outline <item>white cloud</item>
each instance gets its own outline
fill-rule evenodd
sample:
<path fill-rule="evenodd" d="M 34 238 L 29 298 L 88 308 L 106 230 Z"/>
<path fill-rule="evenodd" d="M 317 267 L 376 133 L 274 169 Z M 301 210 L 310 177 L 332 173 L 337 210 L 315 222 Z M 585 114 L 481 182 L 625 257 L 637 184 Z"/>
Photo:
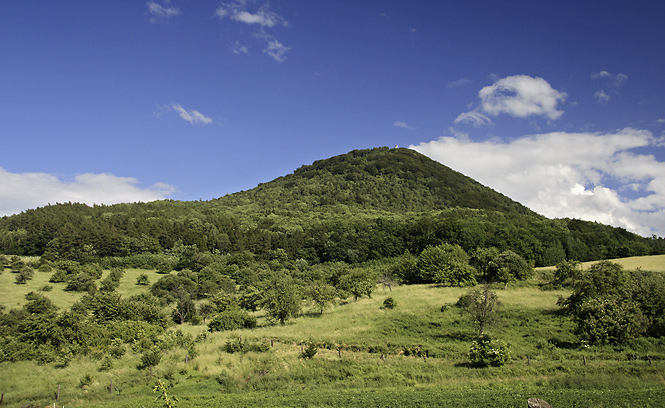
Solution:
<path fill-rule="evenodd" d="M 594 95 L 594 96 L 598 102 L 606 102 L 610 100 L 612 98 L 603 90 L 598 90 Z"/>
<path fill-rule="evenodd" d="M 252 13 L 246 10 L 246 3 L 243 1 L 235 1 L 237 2 L 223 3 L 216 11 L 216 15 L 221 19 L 228 17 L 236 21 L 248 24 L 256 24 L 263 27 L 271 27 L 278 25 L 288 26 L 288 22 L 283 17 L 276 13 L 270 11 L 267 4 L 260 8 L 254 13 Z"/>
<path fill-rule="evenodd" d="M 629 128 L 609 133 L 575 133 L 557 132 L 523 137 L 509 142 L 495 140 L 475 142 L 467 137 L 446 136 L 434 141 L 410 147 L 510 197 L 543 215 L 556 218 L 568 217 L 596 221 L 625 228 L 645 236 L 653 234 L 665 236 L 665 162 L 659 161 L 652 155 L 635 153 L 633 149 L 648 146 L 658 146 L 658 139 L 647 131 Z"/>
<path fill-rule="evenodd" d="M 566 94 L 553 89 L 548 82 L 539 77 L 532 77 L 525 75 L 517 75 L 504 78 L 497 81 L 492 85 L 482 88 L 479 92 L 482 111 L 492 116 L 497 116 L 502 113 L 517 117 L 540 116 L 546 116 L 553 120 L 559 118 L 564 112 L 556 109 L 558 104 L 566 99 Z"/>
<path fill-rule="evenodd" d="M 180 9 L 173 7 L 165 7 L 156 3 L 152 0 L 147 3 L 148 9 L 148 13 L 154 16 L 151 21 L 155 22 L 156 20 L 153 18 L 155 17 L 169 18 L 180 14 Z"/>
<path fill-rule="evenodd" d="M 0 215 L 9 215 L 18 213 L 25 210 L 61 202 L 76 202 L 90 205 L 97 204 L 112 204 L 124 202 L 145 202 L 163 199 L 176 191 L 173 186 L 163 183 L 159 183 L 147 188 L 139 187 L 137 179 L 129 177 L 120 177 L 105 173 L 99 174 L 90 173 L 78 175 L 71 181 L 63 180 L 54 175 L 46 173 L 12 173 L 0 168 Z"/>
<path fill-rule="evenodd" d="M 245 46 L 236 41 L 233 47 L 232 48 L 234 54 L 244 54 L 249 55 L 249 49 Z"/>
<path fill-rule="evenodd" d="M 274 38 L 267 40 L 268 43 L 266 47 L 263 51 L 263 53 L 266 53 L 276 61 L 279 62 L 283 62 L 285 59 L 285 54 L 291 49 L 285 46 Z"/>
<path fill-rule="evenodd" d="M 455 120 L 454 123 L 470 123 L 477 127 L 484 126 L 488 126 L 493 124 L 492 120 L 484 114 L 476 110 L 460 114 Z"/>
<path fill-rule="evenodd" d="M 176 111 L 182 119 L 192 124 L 202 124 L 206 125 L 212 122 L 211 118 L 206 116 L 195 110 L 187 110 L 179 104 L 172 104 L 172 109 Z"/>
<path fill-rule="evenodd" d="M 286 59 L 285 54 L 291 49 L 278 40 L 272 35 L 265 31 L 276 26 L 282 26 L 286 27 L 289 25 L 288 21 L 278 14 L 270 10 L 269 3 L 266 3 L 253 12 L 248 10 L 248 2 L 244 0 L 237 0 L 235 1 L 221 4 L 216 10 L 215 14 L 222 20 L 228 18 L 235 21 L 250 25 L 254 25 L 260 27 L 254 35 L 254 37 L 260 40 L 263 48 L 262 53 L 268 55 L 276 61 L 282 62 Z M 236 41 L 235 45 L 232 49 L 234 54 L 250 54 L 250 50 L 247 46 L 241 45 Z"/>
<path fill-rule="evenodd" d="M 592 79 L 605 79 L 610 81 L 612 85 L 616 86 L 620 86 L 628 79 L 627 75 L 620 73 L 615 75 L 603 70 L 598 73 L 592 73 L 591 76 Z"/>
<path fill-rule="evenodd" d="M 413 129 L 413 128 L 405 123 L 406 122 L 400 121 L 395 121 L 393 124 L 393 126 L 405 129 Z"/>
<path fill-rule="evenodd" d="M 543 116 L 553 120 L 558 119 L 564 112 L 557 109 L 559 103 L 566 99 L 567 95 L 552 88 L 548 82 L 541 78 L 524 75 L 516 75 L 496 80 L 494 84 L 483 88 L 477 93 L 482 103 L 474 109 L 458 116 L 454 123 L 468 122 L 476 126 L 489 125 L 493 123 L 487 115 L 495 117 L 501 114 L 507 114 L 511 116 L 522 118 L 533 116 Z"/>

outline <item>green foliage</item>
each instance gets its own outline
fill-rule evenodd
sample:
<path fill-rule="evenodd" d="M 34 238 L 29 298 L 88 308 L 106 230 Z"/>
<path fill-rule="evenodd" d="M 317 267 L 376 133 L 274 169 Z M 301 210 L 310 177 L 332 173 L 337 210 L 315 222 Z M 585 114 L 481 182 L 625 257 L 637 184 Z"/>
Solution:
<path fill-rule="evenodd" d="M 420 253 L 415 264 L 416 271 L 412 275 L 415 280 L 409 283 L 435 283 L 444 286 L 467 286 L 475 284 L 475 277 L 476 271 L 473 267 L 469 265 L 469 258 L 465 251 L 458 245 L 446 244 L 442 244 L 438 246 L 430 246 Z"/>
<path fill-rule="evenodd" d="M 149 285 L 149 277 L 146 275 L 148 274 L 142 274 L 138 276 L 136 281 L 136 285 L 145 286 Z"/>
<path fill-rule="evenodd" d="M 479 288 L 473 290 L 461 296 L 456 304 L 470 316 L 477 331 L 478 336 L 482 336 L 486 328 L 496 323 L 498 317 L 497 312 L 501 304 L 496 293 L 491 290 L 490 286 L 486 284 Z"/>
<path fill-rule="evenodd" d="M 644 334 L 647 328 L 647 321 L 636 302 L 620 298 L 619 296 L 592 297 L 584 301 L 576 308 L 575 317 L 577 324 L 576 332 L 581 339 L 593 344 L 624 344 L 628 341 Z"/>
<path fill-rule="evenodd" d="M 27 266 L 23 266 L 17 274 L 15 280 L 17 284 L 25 284 L 34 277 L 34 270 L 31 268 Z"/>
<path fill-rule="evenodd" d="M 179 399 L 175 396 L 167 394 L 172 387 L 173 386 L 164 384 L 165 383 L 160 380 L 158 380 L 152 391 L 159 394 L 155 401 L 156 402 L 161 401 L 162 407 L 167 408 L 176 408 L 179 401 Z"/>
<path fill-rule="evenodd" d="M 376 288 L 376 279 L 374 273 L 366 268 L 353 268 L 346 273 L 340 276 L 336 288 L 343 292 L 350 293 L 356 300 L 364 296 L 370 297 Z"/>
<path fill-rule="evenodd" d="M 209 332 L 235 330 L 245 328 L 251 328 L 256 327 L 257 322 L 256 318 L 244 310 L 236 309 L 228 309 L 217 314 L 208 322 L 208 328 Z"/>
<path fill-rule="evenodd" d="M 260 353 L 265 352 L 269 350 L 269 346 L 267 344 L 259 342 L 251 342 L 243 339 L 241 335 L 237 337 L 233 337 L 227 340 L 223 347 L 223 351 L 224 351 L 230 354 L 237 353 L 242 353 L 255 352 Z"/>
<path fill-rule="evenodd" d="M 324 308 L 328 305 L 334 302 L 337 295 L 337 290 L 333 286 L 328 284 L 323 281 L 316 281 L 309 285 L 306 290 L 306 296 L 312 300 L 319 307 L 321 315 L 323 314 Z"/>
<path fill-rule="evenodd" d="M 494 276 L 490 276 L 492 281 L 500 282 L 506 285 L 511 282 L 519 280 L 525 280 L 530 278 L 533 276 L 534 272 L 533 268 L 519 255 L 511 250 L 507 250 L 499 254 L 494 261 L 495 268 Z"/>
<path fill-rule="evenodd" d="M 486 335 L 478 337 L 473 341 L 469 351 L 469 358 L 472 365 L 478 367 L 499 367 L 510 361 L 510 353 L 506 344 L 500 341 L 494 339 Z"/>
<path fill-rule="evenodd" d="M 383 302 L 383 307 L 386 309 L 394 309 L 397 305 L 397 303 L 395 299 L 391 296 L 388 296 Z"/>
<path fill-rule="evenodd" d="M 583 273 L 580 278 L 574 281 L 572 294 L 563 304 L 575 315 L 576 309 L 585 301 L 594 298 L 614 295 L 624 297 L 626 294 L 629 275 L 619 264 L 608 261 L 601 261 L 591 266 L 589 270 Z"/>
<path fill-rule="evenodd" d="M 301 299 L 300 290 L 292 278 L 286 275 L 281 275 L 277 274 L 271 279 L 266 286 L 261 303 L 269 318 L 284 324 L 290 319 L 297 317 L 301 311 L 302 297 Z"/>
<path fill-rule="evenodd" d="M 306 359 L 311 359 L 317 354 L 318 350 L 314 342 L 310 341 L 311 342 L 308 342 L 306 347 L 304 347 L 301 353 L 301 358 Z"/>
<path fill-rule="evenodd" d="M 568 261 L 563 261 L 557 264 L 553 280 L 551 283 L 552 286 L 557 287 L 572 287 L 575 282 L 581 278 L 583 273 L 580 263 L 576 261 L 566 260 Z"/>
<path fill-rule="evenodd" d="M 153 349 L 146 351 L 142 354 L 140 360 L 140 364 L 136 367 L 139 369 L 151 368 L 157 366 L 160 362 L 162 358 L 162 352 L 157 349 Z"/>

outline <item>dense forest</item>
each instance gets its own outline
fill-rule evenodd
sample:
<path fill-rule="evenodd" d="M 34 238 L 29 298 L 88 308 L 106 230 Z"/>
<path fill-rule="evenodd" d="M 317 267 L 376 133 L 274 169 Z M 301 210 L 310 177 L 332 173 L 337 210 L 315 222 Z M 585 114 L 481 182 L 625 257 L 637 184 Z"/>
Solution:
<path fill-rule="evenodd" d="M 211 253 L 230 254 L 248 252 L 258 260 L 270 260 L 278 250 L 292 260 L 303 259 L 312 264 L 341 261 L 351 264 L 409 253 L 418 254 L 428 247 L 446 243 L 459 245 L 467 252 L 480 247 L 514 251 L 536 266 L 553 265 L 565 259 L 583 261 L 665 253 L 665 243 L 662 238 L 637 236 L 623 229 L 574 219 L 548 219 L 463 175 L 412 150 L 378 148 L 354 151 L 301 167 L 293 173 L 251 189 L 204 202 L 181 202 L 169 200 L 146 203 L 89 206 L 75 203 L 63 203 L 25 211 L 20 214 L 0 219 L 0 253 L 44 256 L 48 259 L 68 259 L 85 263 L 111 257 L 186 254 L 190 256 Z"/>

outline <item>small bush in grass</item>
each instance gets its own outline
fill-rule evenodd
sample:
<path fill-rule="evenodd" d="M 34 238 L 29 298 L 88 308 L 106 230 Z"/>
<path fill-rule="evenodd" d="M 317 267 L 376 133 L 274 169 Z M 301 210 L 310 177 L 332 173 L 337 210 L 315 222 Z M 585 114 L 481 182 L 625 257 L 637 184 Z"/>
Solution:
<path fill-rule="evenodd" d="M 232 338 L 228 340 L 222 348 L 222 350 L 230 354 L 237 353 L 258 352 L 267 352 L 270 348 L 267 344 L 256 342 L 251 343 L 243 339 L 241 335 L 236 338 Z"/>
<path fill-rule="evenodd" d="M 137 277 L 136 285 L 145 286 L 149 285 L 149 279 L 147 275 L 148 274 L 142 274 Z"/>
<path fill-rule="evenodd" d="M 383 303 L 383 307 L 386 309 L 393 309 L 396 307 L 396 303 L 395 299 L 391 296 L 387 298 L 386 298 Z"/>
<path fill-rule="evenodd" d="M 317 354 L 318 350 L 318 349 L 313 342 L 309 342 L 307 346 L 303 350 L 301 354 L 301 357 L 305 359 L 311 359 Z"/>
<path fill-rule="evenodd" d="M 113 363 L 112 359 L 108 356 L 105 356 L 102 360 L 98 369 L 98 371 L 108 371 L 112 369 L 113 367 Z"/>
<path fill-rule="evenodd" d="M 510 358 L 510 354 L 506 344 L 494 339 L 487 335 L 483 335 L 477 338 L 472 343 L 469 353 L 469 357 L 473 366 L 480 367 L 485 367 L 490 366 L 497 367 L 506 364 Z"/>
<path fill-rule="evenodd" d="M 46 284 L 48 285 L 45 285 L 39 290 L 43 292 L 48 292 L 52 290 L 54 286 Z"/>
<path fill-rule="evenodd" d="M 150 372 L 150 375 L 152 375 L 152 368 L 158 365 L 162 358 L 162 354 L 158 349 L 154 349 L 144 352 L 141 357 L 140 364 L 136 367 L 140 370 L 141 369 L 149 368 Z"/>
<path fill-rule="evenodd" d="M 79 384 L 79 388 L 86 388 L 91 384 L 93 380 L 91 375 L 90 374 L 86 374 L 82 379 L 81 377 Z"/>

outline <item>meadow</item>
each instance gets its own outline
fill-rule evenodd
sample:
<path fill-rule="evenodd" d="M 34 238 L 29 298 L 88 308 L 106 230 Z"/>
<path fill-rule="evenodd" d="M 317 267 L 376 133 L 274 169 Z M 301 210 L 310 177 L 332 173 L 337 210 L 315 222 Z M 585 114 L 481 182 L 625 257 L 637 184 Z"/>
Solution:
<path fill-rule="evenodd" d="M 205 325 L 175 325 L 168 330 L 172 335 L 197 339 L 195 356 L 181 346 L 166 351 L 150 376 L 148 369 L 138 369 L 141 355 L 126 344 L 124 355 L 108 363 L 99 355 L 75 356 L 65 367 L 28 361 L 0 363 L 0 391 L 3 395 L 3 407 L 52 406 L 59 392 L 58 407 L 149 407 L 168 406 L 153 389 L 158 379 L 168 386 L 167 395 L 178 397 L 180 407 L 226 406 L 231 407 L 367 407 L 426 407 L 430 406 L 471 407 L 483 406 L 524 407 L 529 397 L 543 398 L 555 407 L 661 407 L 665 405 L 665 342 L 660 339 L 639 338 L 621 347 L 585 345 L 577 340 L 570 317 L 561 314 L 557 301 L 570 293 L 565 290 L 543 290 L 538 279 L 522 285 L 494 288 L 502 304 L 499 322 L 487 332 L 508 345 L 512 358 L 502 367 L 475 368 L 469 365 L 468 353 L 475 331 L 469 319 L 454 303 L 470 288 L 446 288 L 430 285 L 379 287 L 370 298 L 341 301 L 320 313 L 313 303 L 305 306 L 302 316 L 284 325 L 270 323 L 262 311 L 255 312 L 259 324 L 253 329 L 209 333 Z M 0 274 L 0 303 L 7 309 L 23 305 L 25 293 L 52 288 L 42 293 L 62 309 L 73 305 L 81 294 L 63 291 L 64 283 L 48 283 L 51 273 L 37 272 L 25 285 L 14 284 L 14 275 L 7 270 Z M 135 285 L 139 275 L 146 274 L 152 284 L 161 276 L 154 270 L 127 269 L 117 290 L 125 297 L 147 290 L 147 286 Z M 665 273 L 665 256 L 618 259 L 627 268 Z M 395 299 L 395 309 L 385 309 L 382 302 L 388 297 Z M 252 346 L 229 354 L 229 344 Z M 302 357 L 307 346 L 318 350 L 312 358 Z M 544 268 L 537 276 L 543 277 L 549 272 Z"/>

